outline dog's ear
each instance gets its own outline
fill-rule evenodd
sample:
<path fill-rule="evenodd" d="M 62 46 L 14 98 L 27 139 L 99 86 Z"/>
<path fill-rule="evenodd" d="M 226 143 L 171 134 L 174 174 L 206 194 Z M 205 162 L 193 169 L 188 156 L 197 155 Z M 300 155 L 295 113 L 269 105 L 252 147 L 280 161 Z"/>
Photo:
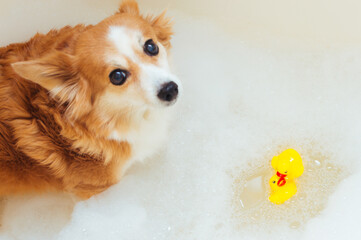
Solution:
<path fill-rule="evenodd" d="M 75 77 L 72 65 L 72 57 L 64 53 L 58 51 L 43 58 L 36 60 L 27 61 L 14 63 L 12 65 L 13 70 L 21 77 L 36 83 L 40 85 L 50 91 L 58 87 L 61 87 L 66 81 L 71 79 Z"/>
<path fill-rule="evenodd" d="M 75 73 L 73 62 L 73 57 L 64 53 L 57 51 L 43 58 L 36 60 L 13 63 L 12 67 L 17 74 L 23 78 L 36 83 L 48 90 L 54 98 L 58 100 L 60 104 L 67 103 L 67 115 L 73 117 L 79 117 L 85 114 L 90 110 L 91 104 L 91 93 L 89 89 L 89 84 Z"/>
<path fill-rule="evenodd" d="M 134 0 L 123 0 L 121 4 L 117 13 L 127 13 L 135 15 L 139 15 L 139 8 L 137 2 Z"/>
<path fill-rule="evenodd" d="M 155 17 L 151 16 L 147 16 L 146 18 L 153 28 L 157 36 L 158 41 L 165 47 L 168 49 L 171 47 L 170 41 L 172 37 L 173 33 L 173 23 L 171 19 L 165 16 L 166 14 L 166 10 L 159 15 Z"/>

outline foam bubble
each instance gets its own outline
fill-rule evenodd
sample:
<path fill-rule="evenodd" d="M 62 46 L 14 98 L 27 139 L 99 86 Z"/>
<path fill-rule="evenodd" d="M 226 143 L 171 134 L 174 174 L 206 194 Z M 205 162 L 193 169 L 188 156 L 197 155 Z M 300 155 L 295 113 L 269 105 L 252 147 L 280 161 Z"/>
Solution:
<path fill-rule="evenodd" d="M 334 159 L 326 154 L 326 152 L 319 153 L 319 147 L 313 145 L 313 149 L 303 149 L 304 152 L 300 152 L 302 157 L 305 170 L 304 174 L 296 180 L 298 190 L 296 195 L 281 205 L 276 205 L 269 202 L 268 197 L 270 193 L 269 180 L 274 173 L 270 168 L 270 158 L 265 157 L 260 160 L 255 160 L 254 166 L 250 166 L 240 171 L 236 171 L 232 174 L 235 179 L 233 186 L 234 190 L 234 196 L 232 201 L 234 208 L 234 220 L 239 229 L 243 230 L 256 229 L 263 229 L 273 233 L 277 233 L 284 230 L 287 226 L 293 229 L 297 229 L 304 226 L 309 220 L 318 215 L 326 206 L 329 197 L 335 190 L 339 183 L 350 173 L 339 163 L 338 159 Z M 261 179 L 261 183 L 262 187 L 258 194 L 256 203 L 246 184 L 250 181 L 253 182 L 255 178 L 252 174 Z M 247 202 L 251 201 L 254 203 L 246 208 L 240 198 Z M 280 153 L 282 149 L 278 150 L 274 150 L 271 152 Z M 303 140 L 304 144 L 308 140 Z"/>
<path fill-rule="evenodd" d="M 13 239 L 52 239 L 54 235 L 58 234 L 65 224 L 70 220 L 73 201 L 68 196 L 61 194 L 45 194 L 47 195 L 29 196 L 30 195 L 24 196 L 9 197 L 6 201 L 6 206 L 4 210 L 3 215 L 1 230 L 5 231 L 5 236 L 8 235 Z"/>

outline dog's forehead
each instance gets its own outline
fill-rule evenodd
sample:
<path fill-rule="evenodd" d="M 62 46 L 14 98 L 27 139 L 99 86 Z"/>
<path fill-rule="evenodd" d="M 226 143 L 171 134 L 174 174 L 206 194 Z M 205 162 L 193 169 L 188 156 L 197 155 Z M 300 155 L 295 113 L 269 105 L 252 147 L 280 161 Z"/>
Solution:
<path fill-rule="evenodd" d="M 160 51 L 158 55 L 154 57 L 150 57 L 145 54 L 143 49 L 144 47 L 144 43 L 149 39 L 154 39 L 156 42 L 156 37 L 151 32 L 147 31 L 144 32 L 144 29 L 121 25 L 110 25 L 108 29 L 106 38 L 108 43 L 111 46 L 105 54 L 106 62 L 111 65 L 116 66 L 128 68 L 130 64 L 137 64 L 135 65 L 147 64 L 156 65 L 166 67 L 168 66 L 167 61 L 167 54 L 164 48 L 158 41 L 157 43 Z"/>
<path fill-rule="evenodd" d="M 110 43 L 114 46 L 118 53 L 134 61 L 135 60 L 135 56 L 134 49 L 139 48 L 142 44 L 142 42 L 144 37 L 141 31 L 127 27 L 123 26 L 110 26 L 108 32 L 107 38 Z"/>

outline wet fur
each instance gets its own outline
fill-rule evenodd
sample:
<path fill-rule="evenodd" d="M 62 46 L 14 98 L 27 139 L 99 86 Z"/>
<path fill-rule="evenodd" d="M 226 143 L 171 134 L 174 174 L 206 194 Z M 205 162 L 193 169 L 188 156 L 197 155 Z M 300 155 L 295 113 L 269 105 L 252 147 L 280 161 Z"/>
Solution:
<path fill-rule="evenodd" d="M 170 48 L 171 26 L 169 20 L 162 14 L 157 17 L 141 17 L 136 2 L 127 0 L 123 2 L 117 13 L 95 26 L 87 26 L 81 25 L 54 30 L 45 35 L 37 33 L 29 42 L 10 45 L 0 49 L 0 196 L 31 191 L 41 191 L 58 190 L 73 193 L 82 198 L 87 198 L 104 190 L 119 181 L 124 168 L 135 153 L 130 143 L 126 140 L 108 139 L 114 129 L 125 132 L 137 128 L 136 118 L 130 115 L 134 109 L 118 112 L 114 108 L 105 109 L 109 116 L 102 116 L 99 97 L 108 89 L 108 83 L 94 79 L 106 79 L 102 74 L 109 71 L 108 66 L 96 56 L 99 52 L 112 47 L 104 45 L 102 37 L 109 24 L 117 24 L 138 27 L 167 48 Z M 138 118 L 144 122 L 152 113 L 145 109 Z M 120 90 L 115 94 L 121 94 L 124 90 Z M 94 36 L 100 37 L 94 41 Z"/>

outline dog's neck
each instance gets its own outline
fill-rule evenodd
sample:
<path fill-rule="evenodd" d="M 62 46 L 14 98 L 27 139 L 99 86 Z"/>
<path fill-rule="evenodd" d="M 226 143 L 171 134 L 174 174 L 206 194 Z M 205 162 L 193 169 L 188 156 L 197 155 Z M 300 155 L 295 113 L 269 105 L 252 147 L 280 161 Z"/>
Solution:
<path fill-rule="evenodd" d="M 104 164 L 114 161 L 119 162 L 122 167 L 122 174 L 134 161 L 141 161 L 153 155 L 159 148 L 165 139 L 168 124 L 171 113 L 170 109 L 166 109 L 143 107 L 145 108 L 137 108 L 137 111 L 127 111 L 117 116 L 117 118 L 109 116 L 101 116 L 94 112 L 89 113 L 81 119 L 76 120 L 70 120 L 63 116 L 63 124 L 66 124 L 70 127 L 64 127 L 61 134 L 73 141 L 73 146 L 83 153 L 92 153 L 100 157 L 104 158 Z"/>

